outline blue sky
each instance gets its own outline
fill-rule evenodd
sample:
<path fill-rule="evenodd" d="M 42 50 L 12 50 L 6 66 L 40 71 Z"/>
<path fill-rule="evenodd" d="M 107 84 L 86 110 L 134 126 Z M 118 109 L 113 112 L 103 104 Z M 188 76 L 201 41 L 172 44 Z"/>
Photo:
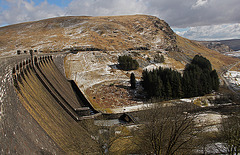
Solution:
<path fill-rule="evenodd" d="M 66 7 L 71 1 L 72 0 L 47 0 L 47 1 L 49 4 L 53 4 L 58 6 L 62 8 Z M 2 8 L 5 9 L 9 8 L 9 7 L 8 3 L 9 4 L 7 0 L 1 0 L 0 3 Z M 33 2 L 34 2 L 34 3 L 36 6 L 45 1 L 46 0 L 25 0 L 30 3 Z"/>
<path fill-rule="evenodd" d="M 152 15 L 164 20 L 170 25 L 177 34 L 190 39 L 199 40 L 208 40 L 231 39 L 240 39 L 240 16 L 239 11 L 240 5 L 239 0 L 0 0 L 0 27 L 13 24 L 50 18 L 62 16 L 84 16 L 82 15 L 95 16 L 122 15 L 143 14 Z"/>

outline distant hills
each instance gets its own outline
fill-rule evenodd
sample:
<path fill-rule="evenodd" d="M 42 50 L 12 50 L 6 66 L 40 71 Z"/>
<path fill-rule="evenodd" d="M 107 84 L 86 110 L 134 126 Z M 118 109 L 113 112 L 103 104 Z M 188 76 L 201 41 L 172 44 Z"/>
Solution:
<path fill-rule="evenodd" d="M 225 40 L 211 41 L 197 41 L 200 43 L 206 46 L 206 47 L 210 49 L 215 50 L 222 53 L 234 51 L 236 51 L 240 50 L 240 39 L 233 39 L 229 40 Z"/>
<path fill-rule="evenodd" d="M 218 42 L 222 42 L 220 43 L 224 44 L 228 46 L 235 51 L 236 51 L 240 50 L 240 39 L 233 39 L 231 40 L 223 40 Z"/>

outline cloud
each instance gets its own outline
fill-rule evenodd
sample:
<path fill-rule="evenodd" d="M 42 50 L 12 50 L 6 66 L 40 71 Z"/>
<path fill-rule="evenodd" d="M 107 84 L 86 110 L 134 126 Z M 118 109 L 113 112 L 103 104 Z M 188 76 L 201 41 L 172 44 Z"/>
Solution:
<path fill-rule="evenodd" d="M 32 1 L 28 2 L 27 0 L 8 0 L 8 9 L 6 9 L 1 12 L 0 19 L 0 25 L 13 24 L 23 22 L 38 20 L 52 17 L 56 17 L 64 15 L 64 11 L 59 7 L 55 5 L 50 5 L 46 0 L 37 5 Z"/>
<path fill-rule="evenodd" d="M 240 16 L 239 11 L 240 5 L 239 0 L 147 0 L 149 1 L 143 0 L 71 0 L 66 7 L 58 7 L 57 4 L 49 4 L 47 0 L 45 0 L 37 5 L 31 0 L 10 0 L 5 1 L 9 7 L 8 9 L 1 12 L 0 17 L 0 24 L 6 23 L 11 24 L 26 21 L 34 20 L 65 15 L 76 15 L 80 16 L 84 15 L 91 16 L 123 15 L 134 14 L 143 14 L 154 15 L 168 22 L 170 26 L 177 27 L 200 26 L 218 24 L 235 23 L 240 21 Z"/>
<path fill-rule="evenodd" d="M 172 1 L 166 0 L 167 1 L 160 0 L 162 1 L 156 0 L 150 0 L 149 3 L 149 9 L 147 10 L 153 10 L 152 13 L 156 14 L 157 12 L 157 16 L 167 21 L 171 26 L 175 27 L 179 27 L 200 26 L 211 25 L 231 23 L 239 22 L 240 20 L 240 16 L 239 11 L 240 5 L 239 0 L 170 0 Z"/>
<path fill-rule="evenodd" d="M 143 0 L 72 0 L 67 9 L 68 10 L 67 14 L 70 15 L 81 15 L 96 16 L 100 16 L 119 15 L 140 14 L 144 14 L 146 13 L 148 8 L 147 9 L 146 2 Z"/>
<path fill-rule="evenodd" d="M 208 1 L 206 0 L 197 0 L 196 4 L 195 4 L 191 7 L 194 9 L 207 5 Z"/>
<path fill-rule="evenodd" d="M 176 29 L 175 31 L 178 35 L 194 40 L 220 40 L 235 39 L 239 39 L 240 37 L 240 24 L 223 24 L 219 25 L 203 26 L 195 27 L 191 27 L 183 31 L 179 31 L 179 29 Z"/>
<path fill-rule="evenodd" d="M 220 25 L 220 28 L 223 24 L 236 23 L 240 23 L 240 16 L 239 11 L 240 5 L 239 0 L 146 0 L 76 0 L 69 0 L 65 1 L 63 6 L 53 2 L 63 3 L 63 1 L 37 0 L 37 4 L 32 0 L 5 0 L 4 2 L 0 1 L 0 6 L 2 6 L 0 13 L 0 25 L 5 25 L 37 20 L 54 17 L 69 15 L 84 16 L 82 15 L 91 16 L 101 16 L 143 14 L 153 15 L 165 20 L 172 28 L 181 28 L 192 27 L 191 33 L 200 33 L 200 36 L 204 36 L 202 32 L 193 29 L 193 26 L 200 30 L 199 26 L 209 26 L 208 28 L 217 27 L 212 25 Z M 197 34 L 190 34 L 190 31 L 183 34 L 193 38 L 193 36 L 199 38 Z M 224 32 L 218 32 L 221 34 L 236 37 L 234 34 L 227 34 Z M 204 27 L 200 28 L 204 31 L 205 27 Z M 215 35 L 220 35 L 215 33 Z"/>

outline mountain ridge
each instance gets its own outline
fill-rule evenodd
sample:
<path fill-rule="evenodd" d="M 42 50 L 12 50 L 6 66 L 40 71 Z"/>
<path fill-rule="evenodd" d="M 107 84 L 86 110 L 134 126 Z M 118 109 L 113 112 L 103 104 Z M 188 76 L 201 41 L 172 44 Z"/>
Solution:
<path fill-rule="evenodd" d="M 154 40 L 159 46 L 164 45 L 159 42 L 169 43 L 165 48 L 169 48 L 174 41 L 174 35 L 173 31 L 169 28 L 168 24 L 162 20 L 152 16 L 142 15 L 130 15 L 128 16 L 105 16 L 99 17 L 77 16 L 60 17 L 47 19 L 43 20 L 12 25 L 0 28 L 0 32 L 1 36 L 8 36 L 5 42 L 3 37 L 0 38 L 3 45 L 8 45 L 9 43 L 8 39 L 12 39 L 9 41 L 16 42 L 16 47 L 12 46 L 16 51 L 18 48 L 23 50 L 27 48 L 36 48 L 40 50 L 47 50 L 51 44 L 48 44 L 49 46 L 40 47 L 40 44 L 34 44 L 37 40 L 47 40 L 42 42 L 46 44 L 47 41 L 51 42 L 55 38 L 54 42 L 58 43 L 60 41 L 64 42 L 65 46 L 57 45 L 51 50 L 60 50 L 69 47 L 79 46 L 86 45 L 90 45 L 99 48 L 107 48 L 107 50 L 123 49 L 134 48 L 134 43 L 127 43 L 129 42 L 136 41 L 139 46 L 147 46 L 147 44 L 151 44 L 148 39 Z M 86 41 L 86 36 L 90 36 L 87 38 L 92 38 L 101 42 L 99 46 L 99 44 L 92 40 Z M 34 45 L 27 44 L 26 46 L 27 38 L 32 39 L 28 36 L 32 36 L 36 39 L 28 41 Z M 147 26 L 151 24 L 151 29 L 144 27 L 148 21 Z M 164 36 L 168 39 L 157 37 L 165 34 L 164 33 L 168 34 Z M 47 35 L 51 36 L 56 35 L 53 37 L 46 38 L 46 33 L 48 33 Z M 143 34 L 144 29 L 149 34 Z M 76 41 L 68 41 L 64 39 L 71 39 Z M 113 47 L 106 47 L 109 43 Z M 151 39 L 150 35 L 154 35 Z M 17 39 L 11 38 L 13 37 L 17 37 Z M 117 37 L 118 41 L 114 38 Z M 54 32 L 55 29 L 58 32 Z M 41 38 L 38 38 L 40 34 Z M 101 44 L 104 43 L 104 47 Z M 3 48 L 0 51 L 2 53 Z"/>

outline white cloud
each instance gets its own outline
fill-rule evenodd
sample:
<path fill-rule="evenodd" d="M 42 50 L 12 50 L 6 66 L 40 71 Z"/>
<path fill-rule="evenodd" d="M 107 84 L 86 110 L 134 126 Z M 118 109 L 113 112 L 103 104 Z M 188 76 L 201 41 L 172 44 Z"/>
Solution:
<path fill-rule="evenodd" d="M 207 0 L 197 0 L 196 4 L 193 5 L 192 8 L 195 9 L 206 5 L 208 2 Z"/>
<path fill-rule="evenodd" d="M 34 4 L 34 0 L 8 0 L 4 2 L 10 7 L 6 10 L 1 11 L 0 16 L 0 24 L 10 24 L 17 23 L 25 21 L 34 20 L 65 15 L 76 15 L 80 16 L 85 15 L 90 16 L 117 15 L 140 14 L 145 14 L 154 15 L 166 21 L 172 26 L 178 27 L 197 26 L 212 25 L 214 24 L 235 23 L 240 21 L 240 16 L 239 11 L 240 5 L 239 0 L 146 0 L 78 0 L 67 0 L 71 2 L 65 8 L 61 7 L 61 8 L 56 5 L 50 5 L 47 0 L 45 0 L 38 5 Z"/>
<path fill-rule="evenodd" d="M 28 2 L 27 0 L 8 0 L 9 4 L 8 2 L 9 7 L 7 10 L 3 10 L 1 13 L 0 18 L 0 25 L 3 24 L 13 24 L 23 22 L 38 20 L 47 18 L 60 16 L 64 15 L 64 11 L 59 7 L 55 5 L 50 5 L 46 0 L 39 4 L 40 5 L 34 5 L 36 4 L 32 1 Z"/>
<path fill-rule="evenodd" d="M 181 31 L 177 30 L 176 33 L 181 36 L 191 39 L 196 40 L 218 40 L 235 39 L 239 39 L 240 37 L 240 24 L 224 24 L 220 25 L 203 26 L 195 27 L 191 27 L 184 31 Z"/>

